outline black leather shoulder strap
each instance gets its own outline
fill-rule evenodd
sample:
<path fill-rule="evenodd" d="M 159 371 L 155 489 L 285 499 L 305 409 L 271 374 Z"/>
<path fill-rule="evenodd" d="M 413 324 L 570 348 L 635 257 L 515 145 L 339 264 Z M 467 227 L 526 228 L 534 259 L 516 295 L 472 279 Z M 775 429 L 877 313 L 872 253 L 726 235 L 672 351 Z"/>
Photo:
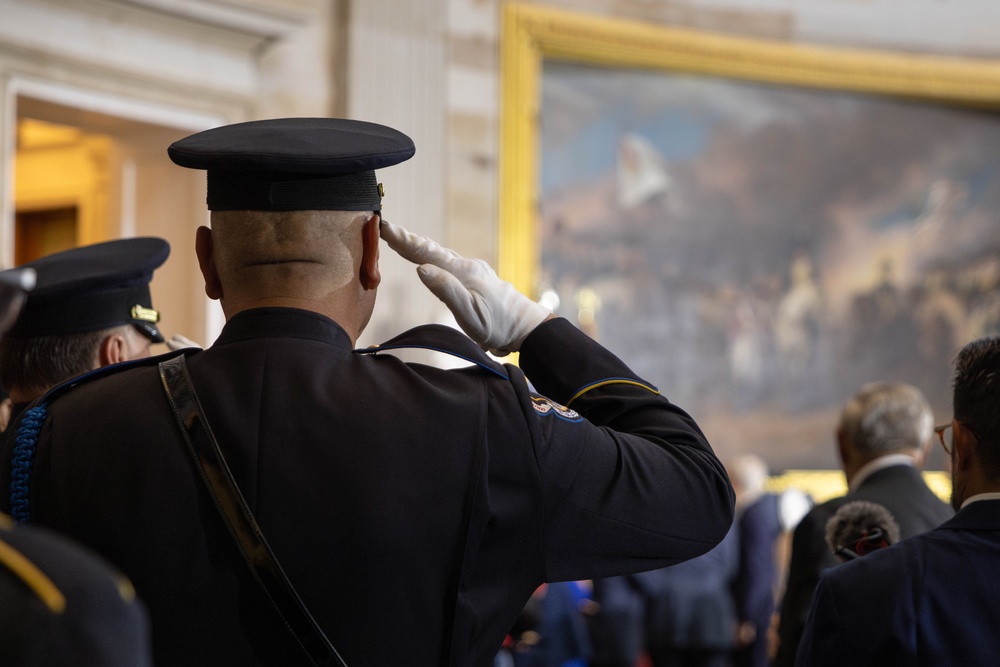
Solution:
<path fill-rule="evenodd" d="M 346 667 L 345 663 L 306 608 L 274 556 L 240 491 L 206 420 L 188 373 L 185 358 L 181 354 L 158 364 L 163 385 L 187 447 L 195 461 L 201 477 L 243 557 L 282 622 L 314 665 Z"/>

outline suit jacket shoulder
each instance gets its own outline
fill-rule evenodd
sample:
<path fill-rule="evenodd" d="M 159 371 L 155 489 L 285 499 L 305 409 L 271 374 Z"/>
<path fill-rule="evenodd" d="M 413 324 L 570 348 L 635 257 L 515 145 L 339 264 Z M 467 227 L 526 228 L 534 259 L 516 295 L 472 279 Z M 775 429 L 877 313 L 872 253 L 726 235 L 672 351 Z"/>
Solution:
<path fill-rule="evenodd" d="M 968 506 L 939 527 L 825 572 L 817 589 L 816 601 L 803 637 L 798 663 L 816 666 L 853 664 L 960 665 L 994 664 L 1000 645 L 996 632 L 996 601 L 1000 595 L 1000 582 L 992 570 L 1000 558 L 1000 501 L 981 501 Z"/>
<path fill-rule="evenodd" d="M 928 486 L 917 468 L 907 465 L 894 465 L 875 472 L 862 483 L 858 489 L 847 494 L 847 500 L 866 500 L 883 505 L 893 516 L 899 525 L 902 537 L 906 538 L 919 534 L 936 527 L 951 517 L 953 512 L 949 505 L 939 498 Z"/>

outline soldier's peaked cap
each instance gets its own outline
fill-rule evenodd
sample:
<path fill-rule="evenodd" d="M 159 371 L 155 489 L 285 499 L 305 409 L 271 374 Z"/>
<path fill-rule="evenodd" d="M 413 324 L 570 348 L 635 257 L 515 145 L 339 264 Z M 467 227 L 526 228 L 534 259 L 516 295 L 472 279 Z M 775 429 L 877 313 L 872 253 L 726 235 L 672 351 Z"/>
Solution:
<path fill-rule="evenodd" d="M 285 118 L 244 122 L 206 130 L 174 142 L 168 149 L 168 155 L 179 166 L 207 170 L 208 190 L 207 202 L 209 210 L 260 210 L 267 211 L 324 210 L 377 211 L 381 209 L 382 187 L 376 180 L 374 170 L 400 163 L 412 157 L 415 151 L 413 141 L 403 133 L 383 125 L 348 119 L 316 118 Z"/>
<path fill-rule="evenodd" d="M 170 252 L 169 243 L 153 236 L 110 241 L 58 252 L 24 264 L 20 268 L 33 268 L 36 273 L 36 285 L 28 295 L 17 321 L 7 335 L 20 338 L 93 332 L 130 323 L 153 342 L 163 342 L 163 336 L 157 328 L 160 313 L 152 308 L 149 286 L 154 270 L 164 263 Z"/>

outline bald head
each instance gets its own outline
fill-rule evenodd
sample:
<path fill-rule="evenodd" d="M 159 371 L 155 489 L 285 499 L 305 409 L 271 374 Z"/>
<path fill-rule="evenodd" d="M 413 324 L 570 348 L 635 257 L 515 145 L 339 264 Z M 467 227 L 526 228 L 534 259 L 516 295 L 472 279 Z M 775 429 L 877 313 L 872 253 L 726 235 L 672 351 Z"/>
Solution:
<path fill-rule="evenodd" d="M 209 296 L 220 299 L 227 316 L 251 307 L 284 306 L 311 309 L 332 317 L 343 325 L 349 324 L 359 312 L 366 323 L 374 303 L 374 288 L 377 284 L 378 217 L 373 212 L 335 211 L 214 211 L 211 216 L 212 230 L 199 229 L 198 250 Z"/>
<path fill-rule="evenodd" d="M 211 213 L 216 265 L 225 292 L 236 291 L 253 298 L 269 297 L 321 299 L 331 291 L 343 288 L 356 277 L 363 247 L 361 235 L 362 226 L 372 213 L 331 211 L 247 212 L 223 211 Z"/>

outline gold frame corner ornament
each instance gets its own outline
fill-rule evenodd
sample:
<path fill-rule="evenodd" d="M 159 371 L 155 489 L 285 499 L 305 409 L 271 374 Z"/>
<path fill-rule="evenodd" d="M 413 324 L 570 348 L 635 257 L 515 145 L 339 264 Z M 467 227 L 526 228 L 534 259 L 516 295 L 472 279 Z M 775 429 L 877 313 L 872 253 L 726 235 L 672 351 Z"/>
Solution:
<path fill-rule="evenodd" d="M 498 272 L 525 294 L 536 296 L 540 249 L 537 237 L 537 185 L 539 173 L 538 127 L 543 59 L 553 59 L 597 66 L 670 71 L 787 85 L 885 95 L 971 107 L 1000 109 L 1000 61 L 984 59 L 820 46 L 728 36 L 696 30 L 591 15 L 518 3 L 507 3 L 502 9 L 500 51 L 500 83 L 501 95 Z"/>

